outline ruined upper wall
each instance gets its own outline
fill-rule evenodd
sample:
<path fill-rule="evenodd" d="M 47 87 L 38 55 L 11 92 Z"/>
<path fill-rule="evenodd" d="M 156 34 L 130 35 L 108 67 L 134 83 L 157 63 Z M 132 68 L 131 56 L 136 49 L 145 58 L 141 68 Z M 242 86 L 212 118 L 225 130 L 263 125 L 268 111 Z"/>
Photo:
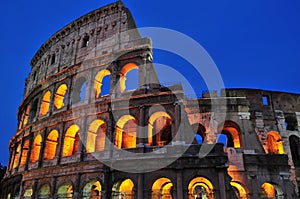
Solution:
<path fill-rule="evenodd" d="M 117 45 L 121 39 L 123 43 L 141 38 L 140 37 L 137 31 L 134 36 L 122 36 L 122 38 L 117 38 L 117 34 L 137 28 L 129 10 L 125 7 L 123 3 L 119 1 L 93 11 L 81 17 L 67 25 L 52 36 L 42 45 L 33 58 L 31 62 L 32 70 L 26 81 L 25 96 L 43 81 L 65 69 L 80 63 L 89 55 L 89 58 L 103 55 L 111 53 L 118 50 L 121 46 Z"/>

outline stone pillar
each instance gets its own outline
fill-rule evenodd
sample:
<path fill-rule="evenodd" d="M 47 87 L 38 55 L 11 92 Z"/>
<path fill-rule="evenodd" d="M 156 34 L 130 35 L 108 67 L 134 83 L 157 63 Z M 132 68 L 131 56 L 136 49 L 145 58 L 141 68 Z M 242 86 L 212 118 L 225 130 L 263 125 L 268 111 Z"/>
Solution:
<path fill-rule="evenodd" d="M 56 186 L 57 182 L 57 177 L 55 176 L 54 175 L 51 187 L 51 195 L 50 193 L 51 198 L 49 199 L 55 199 L 56 197 L 56 188 L 57 190 Z"/>
<path fill-rule="evenodd" d="M 60 137 L 59 135 L 59 137 L 57 149 L 56 154 L 56 156 L 58 160 L 57 164 L 59 165 L 60 164 L 63 152 L 63 148 L 65 135 L 65 129 L 66 131 L 65 127 L 66 125 L 64 122 L 63 125 L 62 132 L 59 132 Z"/>
<path fill-rule="evenodd" d="M 73 196 L 73 198 L 76 199 L 81 199 L 80 190 L 81 175 L 83 174 L 79 173 L 76 175 L 75 187 L 74 185 Z"/>
<path fill-rule="evenodd" d="M 35 198 L 38 198 L 38 193 L 39 195 L 38 188 L 38 179 L 35 179 L 34 182 L 34 184 L 32 188 L 33 194 L 34 197 L 35 195 Z"/>
<path fill-rule="evenodd" d="M 218 173 L 219 185 L 220 195 L 215 197 L 215 198 L 226 199 L 227 199 L 226 181 L 225 180 L 224 172 L 223 170 L 219 170 Z"/>
<path fill-rule="evenodd" d="M 47 126 L 44 130 L 42 137 L 43 138 L 42 142 L 41 151 L 40 149 L 40 154 L 38 162 L 38 168 L 41 168 L 43 164 L 44 158 L 45 149 L 47 140 Z"/>
<path fill-rule="evenodd" d="M 32 133 L 32 126 L 30 129 L 31 134 L 30 132 L 29 148 L 27 152 L 27 156 L 24 170 L 27 171 L 28 169 L 28 165 L 30 162 L 30 157 L 32 149 L 32 147 L 34 139 L 34 133 Z M 23 147 L 22 145 L 22 150 L 21 155 L 23 152 Z M 23 144 L 24 146 L 24 143 Z"/>
<path fill-rule="evenodd" d="M 144 195 L 144 175 L 145 174 L 141 173 L 139 174 L 138 175 L 138 195 L 137 193 L 138 197 L 136 198 L 140 199 L 143 199 L 147 197 L 145 196 Z"/>
<path fill-rule="evenodd" d="M 79 142 L 78 152 L 80 153 L 80 161 L 83 161 L 86 153 L 86 146 L 85 148 L 86 143 L 88 127 L 87 126 L 87 118 L 85 117 L 82 123 L 82 127 L 84 128 L 80 129 L 79 136 L 80 137 Z"/>
<path fill-rule="evenodd" d="M 176 191 L 177 195 L 177 199 L 181 199 L 184 198 L 183 195 L 183 191 L 184 187 L 182 181 L 182 171 L 180 170 L 179 169 L 176 173 L 176 178 L 177 182 L 176 185 L 177 183 L 176 189 L 177 193 Z"/>
<path fill-rule="evenodd" d="M 181 121 L 182 123 L 181 118 L 181 110 L 179 102 L 175 102 L 177 103 L 174 103 L 174 112 L 175 118 L 173 118 L 174 120 L 174 130 L 172 132 L 172 139 L 175 141 L 181 141 L 180 128 L 179 129 L 180 125 Z"/>
<path fill-rule="evenodd" d="M 147 126 L 145 122 L 145 108 L 144 106 L 140 106 L 139 109 L 139 121 L 137 133 L 137 145 L 143 147 L 145 143 L 146 144 L 148 143 L 148 139 L 146 129 L 147 131 Z"/>

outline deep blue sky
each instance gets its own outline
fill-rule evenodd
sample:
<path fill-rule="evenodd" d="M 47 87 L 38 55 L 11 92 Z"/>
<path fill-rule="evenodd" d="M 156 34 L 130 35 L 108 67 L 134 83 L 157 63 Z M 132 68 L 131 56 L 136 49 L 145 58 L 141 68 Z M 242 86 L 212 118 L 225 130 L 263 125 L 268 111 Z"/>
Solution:
<path fill-rule="evenodd" d="M 222 75 L 226 87 L 242 87 L 284 91 L 300 93 L 299 79 L 300 71 L 300 0 L 294 0 L 217 0 L 198 0 L 182 1 L 160 0 L 124 0 L 124 2 L 131 11 L 139 27 L 147 27 L 151 26 L 168 28 L 176 30 L 188 35 L 197 41 L 206 49 L 217 65 Z M 1 26 L 0 41 L 1 86 L 0 145 L 1 151 L 0 162 L 6 165 L 8 157 L 8 147 L 9 139 L 16 133 L 17 119 L 17 109 L 22 100 L 25 79 L 30 71 L 30 60 L 42 44 L 54 33 L 72 21 L 88 12 L 112 2 L 101 0 L 32 0 L 28 1 L 22 0 L 10 0 L 0 2 L 0 22 Z M 160 57 L 160 61 L 165 59 Z"/>

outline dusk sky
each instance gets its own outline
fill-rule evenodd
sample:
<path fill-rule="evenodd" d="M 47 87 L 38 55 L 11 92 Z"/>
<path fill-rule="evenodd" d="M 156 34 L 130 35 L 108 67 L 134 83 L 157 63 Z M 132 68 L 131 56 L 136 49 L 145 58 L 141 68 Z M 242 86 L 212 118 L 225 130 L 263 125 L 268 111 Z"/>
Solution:
<path fill-rule="evenodd" d="M 197 0 L 181 1 L 159 0 L 123 0 L 124 4 L 130 9 L 138 27 L 160 27 L 172 29 L 188 35 L 204 47 L 216 64 L 227 88 L 255 88 L 300 93 L 299 79 L 300 75 L 300 0 L 294 0 L 277 1 L 271 0 Z M 9 1 L 1 1 L 1 24 L 0 40 L 2 45 L 0 49 L 2 77 L 0 80 L 2 89 L 1 95 L 0 142 L 1 151 L 0 163 L 7 165 L 9 155 L 8 146 L 10 138 L 16 133 L 17 125 L 17 113 L 18 107 L 22 100 L 25 79 L 30 71 L 30 61 L 41 45 L 53 34 L 74 20 L 87 13 L 115 1 L 109 0 L 88 0 L 84 1 L 76 0 L 33 0 L 29 1 L 19 0 L 11 0 Z M 167 52 L 155 52 L 154 62 L 170 65 L 183 72 L 185 61 L 172 58 Z M 193 80 L 193 87 L 197 86 L 198 82 Z M 167 81 L 174 81 L 171 79 L 163 79 L 162 82 Z"/>

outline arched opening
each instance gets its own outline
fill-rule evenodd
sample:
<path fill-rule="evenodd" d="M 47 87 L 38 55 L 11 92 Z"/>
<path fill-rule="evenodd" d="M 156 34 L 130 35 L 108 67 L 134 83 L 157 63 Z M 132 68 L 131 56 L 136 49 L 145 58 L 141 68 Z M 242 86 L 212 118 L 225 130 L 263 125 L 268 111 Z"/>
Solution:
<path fill-rule="evenodd" d="M 50 186 L 49 184 L 44 184 L 39 190 L 38 195 L 38 199 L 46 199 L 50 198 L 51 191 Z"/>
<path fill-rule="evenodd" d="M 107 69 L 99 71 L 95 77 L 94 84 L 94 89 L 95 97 L 96 99 L 102 96 L 106 95 L 110 93 L 110 78 L 111 72 L 108 70 Z"/>
<path fill-rule="evenodd" d="M 224 143 L 225 148 L 226 147 L 229 147 L 240 148 L 242 144 L 241 145 L 241 140 L 240 136 L 241 132 L 240 127 L 235 122 L 231 121 L 225 121 L 223 125 L 219 126 L 218 130 L 222 134 L 226 136 L 226 143 Z M 220 137 L 223 138 L 223 136 Z M 221 143 L 223 143 L 222 141 Z"/>
<path fill-rule="evenodd" d="M 28 120 L 30 111 L 30 105 L 28 105 L 25 112 L 23 123 L 24 126 L 28 124 Z"/>
<path fill-rule="evenodd" d="M 62 157 L 71 156 L 77 153 L 78 152 L 79 142 L 79 130 L 80 128 L 76 125 L 71 125 L 66 132 L 64 142 L 63 153 Z"/>
<path fill-rule="evenodd" d="M 18 162 L 20 157 L 21 147 L 19 143 L 18 145 L 15 152 L 13 164 L 13 169 L 17 167 L 18 166 Z"/>
<path fill-rule="evenodd" d="M 106 126 L 105 121 L 97 119 L 99 120 L 94 120 L 90 125 L 88 130 L 86 144 L 86 149 L 87 153 L 97 152 L 100 151 L 104 151 L 105 146 L 106 130 Z"/>
<path fill-rule="evenodd" d="M 222 143 L 224 146 L 225 147 L 229 146 L 228 145 L 228 139 L 227 135 L 223 134 L 218 134 L 217 139 L 217 141 L 218 143 Z M 232 143 L 232 139 L 230 139 L 229 142 Z M 231 138 L 231 137 L 232 136 L 228 137 Z M 230 144 L 229 145 L 230 147 Z"/>
<path fill-rule="evenodd" d="M 271 154 L 284 154 L 283 141 L 281 137 L 277 132 L 273 131 L 267 134 L 267 141 L 268 153 Z"/>
<path fill-rule="evenodd" d="M 291 131 L 295 131 L 297 129 L 298 123 L 295 117 L 291 115 L 289 115 L 285 117 L 285 121 L 286 129 Z"/>
<path fill-rule="evenodd" d="M 83 199 L 101 199 L 101 195 L 102 187 L 100 182 L 94 179 L 95 180 L 91 180 L 84 186 L 82 196 Z"/>
<path fill-rule="evenodd" d="M 37 162 L 39 159 L 40 152 L 42 143 L 42 137 L 41 135 L 37 135 L 34 140 L 33 144 L 30 158 L 30 162 L 33 163 Z"/>
<path fill-rule="evenodd" d="M 33 194 L 33 190 L 31 186 L 29 187 L 27 187 L 24 192 L 24 197 L 22 198 L 27 199 L 31 199 L 31 198 Z"/>
<path fill-rule="evenodd" d="M 27 139 L 24 143 L 22 148 L 22 152 L 20 164 L 20 167 L 24 166 L 26 163 L 27 158 L 29 149 L 29 140 Z"/>
<path fill-rule="evenodd" d="M 47 114 L 49 110 L 51 98 L 51 92 L 49 91 L 47 91 L 44 95 L 42 99 L 41 105 L 40 108 L 40 116 L 43 116 Z"/>
<path fill-rule="evenodd" d="M 152 114 L 148 121 L 148 142 L 149 146 L 162 146 L 166 145 L 170 143 L 172 139 L 172 120 L 169 114 L 165 113 L 167 112 L 159 111 L 161 112 L 156 112 Z"/>
<path fill-rule="evenodd" d="M 73 104 L 80 103 L 78 102 L 83 102 L 85 100 L 86 96 L 86 84 L 87 86 L 86 79 L 82 77 L 78 79 L 75 84 L 73 90 L 72 100 Z"/>
<path fill-rule="evenodd" d="M 54 158 L 56 154 L 56 152 L 58 141 L 58 131 L 56 130 L 52 130 L 47 137 L 45 149 L 44 154 L 44 159 L 46 160 L 50 160 Z"/>
<path fill-rule="evenodd" d="M 151 199 L 173 199 L 173 184 L 170 179 L 166 178 L 159 178 L 153 183 L 152 188 L 152 192 Z"/>
<path fill-rule="evenodd" d="M 207 178 L 203 177 L 197 177 L 193 179 L 192 179 L 189 184 L 188 187 L 188 191 L 189 199 L 214 199 L 214 195 L 213 190 L 214 188 L 212 183 Z"/>
<path fill-rule="evenodd" d="M 67 90 L 68 88 L 66 84 L 61 84 L 63 85 L 60 85 L 56 91 L 54 99 L 54 105 L 56 109 L 60 109 L 64 107 L 66 102 L 66 96 Z"/>
<path fill-rule="evenodd" d="M 236 195 L 238 199 L 247 199 L 247 193 L 245 189 L 240 183 L 232 181 L 233 182 L 230 182 L 231 185 L 234 190 Z"/>
<path fill-rule="evenodd" d="M 57 195 L 57 199 L 67 199 L 71 198 L 69 199 L 73 198 L 73 186 L 69 183 L 65 183 L 61 185 L 58 189 Z"/>
<path fill-rule="evenodd" d="M 133 90 L 137 89 L 138 87 L 138 67 L 136 64 L 132 63 L 127 63 L 129 64 L 124 65 L 120 72 L 120 92 L 123 93 L 124 91 Z"/>
<path fill-rule="evenodd" d="M 289 138 L 290 147 L 293 163 L 295 167 L 300 167 L 300 138 L 294 135 L 291 135 Z"/>
<path fill-rule="evenodd" d="M 205 140 L 206 133 L 206 129 L 202 124 L 196 123 L 192 125 L 192 128 L 195 135 L 195 140 L 194 138 L 193 144 L 202 144 Z"/>
<path fill-rule="evenodd" d="M 282 189 L 277 185 L 273 183 L 269 183 L 268 182 L 264 183 L 261 187 L 261 198 L 266 199 L 272 198 L 273 199 L 283 199 L 284 197 L 284 195 Z"/>
<path fill-rule="evenodd" d="M 118 121 L 116 125 L 116 129 L 115 146 L 118 148 L 135 148 L 136 146 L 136 121 L 134 117 L 130 115 L 123 115 Z"/>
<path fill-rule="evenodd" d="M 113 188 L 112 189 L 112 199 L 134 199 L 134 184 L 132 180 L 130 179 L 125 179 L 127 180 L 120 181 L 114 184 Z"/>

